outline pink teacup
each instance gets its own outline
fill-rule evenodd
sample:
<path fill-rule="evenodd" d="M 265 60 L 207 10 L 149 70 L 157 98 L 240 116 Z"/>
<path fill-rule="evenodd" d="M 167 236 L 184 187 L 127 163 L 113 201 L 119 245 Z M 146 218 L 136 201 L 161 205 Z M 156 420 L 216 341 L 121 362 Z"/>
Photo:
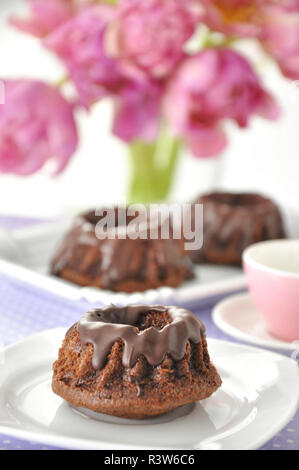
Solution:
<path fill-rule="evenodd" d="M 275 336 L 286 341 L 292 341 L 299 340 L 299 240 L 274 240 L 255 244 L 246 249 L 243 254 L 243 264 L 247 279 L 249 289 L 253 299 L 266 321 L 269 332 Z"/>

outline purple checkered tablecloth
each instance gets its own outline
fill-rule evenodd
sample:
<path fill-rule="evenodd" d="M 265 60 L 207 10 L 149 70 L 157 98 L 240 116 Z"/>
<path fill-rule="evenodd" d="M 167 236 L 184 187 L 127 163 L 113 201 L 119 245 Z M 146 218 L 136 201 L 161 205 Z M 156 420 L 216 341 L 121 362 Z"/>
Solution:
<path fill-rule="evenodd" d="M 86 302 L 75 302 L 46 291 L 0 273 L 0 343 L 10 344 L 34 333 L 47 329 L 62 326 L 68 327 L 77 320 L 91 305 Z M 293 420 L 277 435 L 262 448 L 268 450 L 299 450 L 299 410 Z M 209 337 L 228 340 L 235 342 L 235 340 L 225 334 L 215 326 L 211 318 L 211 312 L 214 305 L 222 298 L 214 297 L 199 302 L 192 306 L 193 311 L 200 317 L 207 327 L 207 333 Z M 30 442 L 17 439 L 0 434 L 0 450 L 55 450 L 55 448 L 34 442 Z M 24 225 L 21 220 L 0 217 L 0 225 L 10 228 L 15 228 Z"/>

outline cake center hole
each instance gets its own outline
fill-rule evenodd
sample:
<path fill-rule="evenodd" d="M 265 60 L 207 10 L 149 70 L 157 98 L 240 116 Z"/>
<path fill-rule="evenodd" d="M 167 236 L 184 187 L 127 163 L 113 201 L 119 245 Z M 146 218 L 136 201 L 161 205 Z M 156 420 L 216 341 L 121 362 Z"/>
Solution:
<path fill-rule="evenodd" d="M 140 316 L 135 326 L 137 327 L 139 331 L 142 331 L 147 329 L 151 327 L 153 327 L 159 330 L 163 329 L 166 325 L 171 323 L 172 319 L 166 311 L 161 313 L 161 312 L 150 311 L 141 315 Z"/>
<path fill-rule="evenodd" d="M 159 330 L 163 329 L 166 325 L 172 322 L 170 315 L 166 312 L 161 312 L 151 311 L 139 314 L 137 321 L 133 321 L 128 317 L 125 309 L 116 309 L 118 310 L 102 312 L 97 313 L 98 318 L 100 322 L 135 326 L 140 332 L 147 329 L 153 327 Z"/>

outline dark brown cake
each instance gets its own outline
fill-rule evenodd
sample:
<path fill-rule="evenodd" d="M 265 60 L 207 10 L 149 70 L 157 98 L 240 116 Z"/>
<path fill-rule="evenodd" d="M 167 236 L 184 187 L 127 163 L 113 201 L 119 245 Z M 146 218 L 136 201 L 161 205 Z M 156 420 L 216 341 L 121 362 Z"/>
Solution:
<path fill-rule="evenodd" d="M 88 312 L 67 333 L 60 351 L 59 356 L 53 367 L 54 374 L 52 383 L 53 391 L 75 406 L 85 407 L 94 411 L 127 418 L 143 418 L 163 414 L 183 405 L 207 398 L 221 386 L 221 380 L 214 366 L 210 361 L 206 342 L 204 325 L 190 311 L 176 307 L 154 306 L 137 306 L 117 307 L 112 305 L 103 309 L 99 309 Z"/>
<path fill-rule="evenodd" d="M 285 236 L 281 214 L 277 206 L 269 199 L 257 194 L 244 193 L 238 194 L 219 192 L 204 195 L 195 201 L 195 203 L 203 204 L 203 246 L 200 250 L 188 252 L 193 262 L 198 263 L 205 262 L 217 264 L 240 265 L 241 263 L 242 252 L 250 245 L 260 241 L 284 238 Z"/>
<path fill-rule="evenodd" d="M 153 239 L 148 236 L 144 239 L 140 238 L 133 239 L 129 237 L 112 239 L 108 238 L 98 239 L 96 233 L 96 226 L 102 217 L 95 216 L 94 211 L 82 215 L 76 218 L 72 227 L 65 237 L 52 262 L 51 271 L 54 275 L 82 286 L 94 286 L 115 291 L 131 292 L 166 286 L 177 287 L 187 279 L 192 278 L 192 264 L 184 252 L 183 245 L 184 241 L 171 238 L 167 239 Z M 119 218 L 119 212 L 115 209 L 117 222 Z M 129 216 L 126 221 L 127 227 L 131 221 Z M 136 227 L 136 233 L 140 230 Z M 121 225 L 117 227 L 121 229 Z"/>

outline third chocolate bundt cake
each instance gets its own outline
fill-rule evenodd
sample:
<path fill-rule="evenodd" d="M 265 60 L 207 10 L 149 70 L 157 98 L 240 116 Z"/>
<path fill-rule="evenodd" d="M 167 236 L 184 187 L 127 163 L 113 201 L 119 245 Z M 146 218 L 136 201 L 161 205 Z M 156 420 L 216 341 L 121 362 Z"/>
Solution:
<path fill-rule="evenodd" d="M 222 192 L 216 192 L 204 195 L 195 201 L 195 203 L 203 204 L 203 247 L 197 251 L 189 251 L 192 261 L 196 263 L 205 262 L 219 264 L 240 265 L 242 253 L 246 247 L 257 242 L 261 241 L 284 238 L 285 236 L 281 214 L 277 206 L 269 199 L 258 194 L 242 193 L 237 194 Z"/>

